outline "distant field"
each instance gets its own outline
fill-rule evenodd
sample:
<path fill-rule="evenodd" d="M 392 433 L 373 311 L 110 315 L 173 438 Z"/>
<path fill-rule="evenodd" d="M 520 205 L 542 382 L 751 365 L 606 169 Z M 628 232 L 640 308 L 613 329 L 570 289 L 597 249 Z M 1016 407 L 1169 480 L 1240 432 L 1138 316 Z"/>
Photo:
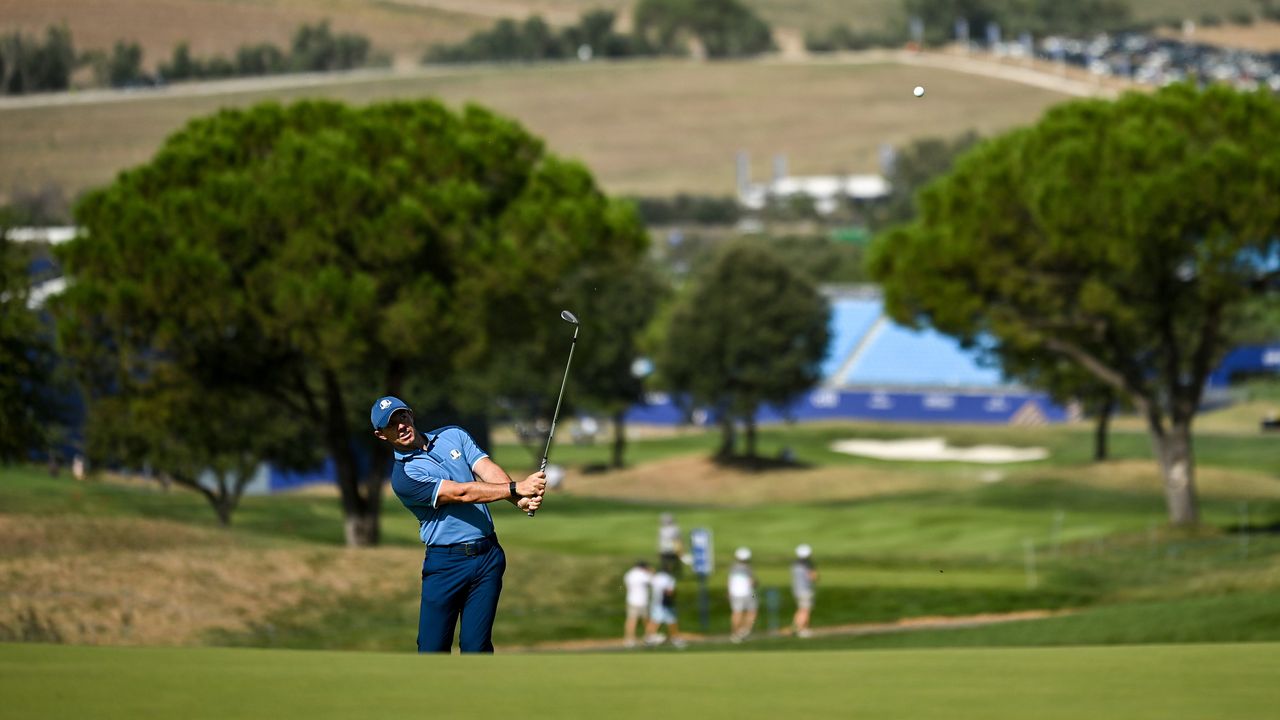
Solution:
<path fill-rule="evenodd" d="M 42 33 L 49 24 L 67 23 L 78 50 L 109 49 L 119 40 L 140 42 L 144 51 L 144 64 L 151 68 L 170 57 L 174 46 L 187 41 L 196 56 L 232 55 L 239 46 L 267 42 L 286 47 L 298 25 L 329 19 L 335 32 L 357 32 L 370 38 L 375 49 L 415 61 L 427 47 L 438 42 L 454 42 L 492 23 L 492 18 L 463 10 L 465 3 L 453 3 L 442 8 L 432 3 L 407 0 L 43 0 L 0 0 L 0 29 Z"/>
<path fill-rule="evenodd" d="M 431 43 L 456 41 L 504 16 L 519 19 L 538 13 L 554 25 L 574 22 L 582 11 L 598 7 L 626 11 L 635 4 L 627 0 L 40 0 L 0 0 L 0 30 L 15 29 L 40 32 L 51 23 L 67 22 L 80 48 L 109 48 L 117 39 L 138 40 L 144 47 L 148 63 L 168 57 L 174 45 L 186 40 L 198 54 L 229 53 L 242 44 L 265 42 L 285 43 L 298 24 L 330 18 L 337 29 L 367 34 L 377 47 L 407 59 L 416 59 Z M 745 0 L 777 29 L 815 30 L 843 23 L 859 29 L 878 29 L 906 22 L 901 0 Z M 1222 0 L 1209 8 L 1200 0 L 1130 0 L 1134 15 L 1140 19 L 1199 18 L 1208 11 L 1225 19 L 1233 12 L 1256 9 L 1254 0 Z"/>
<path fill-rule="evenodd" d="M 453 105 L 473 100 L 512 116 L 546 139 L 552 152 L 583 160 L 610 191 L 661 195 L 678 191 L 728 193 L 734 188 L 734 154 L 741 149 L 751 153 L 756 178 L 766 175 L 774 154 L 786 153 L 793 174 L 876 172 L 881 144 L 899 145 L 923 136 L 950 136 L 972 129 L 987 134 L 1031 122 L 1064 96 L 1038 88 L 939 69 L 896 65 L 648 62 L 642 63 L 458 69 L 270 92 L 249 92 L 197 97 L 145 93 L 127 101 L 27 109 L 0 109 L 0 157 L 4 157 L 0 191 L 56 183 L 71 195 L 109 181 L 120 170 L 146 161 L 166 137 L 194 116 L 268 100 L 290 101 L 306 97 L 327 97 L 359 104 L 393 98 L 438 97 Z M 930 88 L 925 102 L 913 98 L 909 89 L 919 83 Z"/>
<path fill-rule="evenodd" d="M 309 720 L 361 717 L 468 717 L 477 714 L 531 718 L 593 717 L 652 718 L 656 710 L 665 718 L 777 717 L 944 718 L 951 720 L 1108 720 L 1259 719 L 1273 717 L 1280 695 L 1273 670 L 1280 664 L 1280 644 L 991 650 L 820 652 L 757 654 L 499 656 L 469 660 L 380 654 L 199 649 L 135 649 L 0 645 L 0 688 L 7 716 L 78 720 L 82 717 Z"/>

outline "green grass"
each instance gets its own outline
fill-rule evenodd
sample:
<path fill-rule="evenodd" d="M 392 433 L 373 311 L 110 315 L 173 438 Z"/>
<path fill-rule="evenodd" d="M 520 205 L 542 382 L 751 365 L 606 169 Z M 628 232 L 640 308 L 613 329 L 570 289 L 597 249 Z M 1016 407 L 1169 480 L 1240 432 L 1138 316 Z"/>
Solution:
<path fill-rule="evenodd" d="M 1005 466 L 1014 469 L 1029 467 L 1074 467 L 1091 464 L 1093 451 L 1093 430 L 1087 423 L 1068 427 L 953 426 L 897 424 L 833 423 L 808 425 L 798 432 L 793 425 L 780 424 L 763 426 L 758 433 L 758 453 L 765 457 L 776 457 L 785 446 L 792 450 L 800 462 L 824 465 L 856 465 L 902 469 L 953 470 L 959 468 L 973 469 L 974 465 L 965 463 L 909 462 L 880 461 L 832 451 L 829 445 L 843 439 L 898 439 L 924 437 L 944 437 L 953 446 L 963 447 L 985 444 L 1004 444 L 1019 447 L 1045 447 L 1050 453 L 1049 460 Z M 1202 466 L 1264 471 L 1280 468 L 1280 444 L 1258 434 L 1198 434 L 1193 444 L 1197 460 Z M 699 451 L 712 452 L 718 445 L 720 436 L 714 431 L 628 444 L 626 460 L 637 464 Z M 1141 430 L 1114 430 L 1109 438 L 1111 460 L 1154 460 L 1149 435 Z M 556 444 L 553 457 L 557 463 L 582 466 L 606 464 L 610 456 L 610 445 L 604 437 L 598 445 Z M 498 445 L 494 456 L 517 467 L 529 464 L 529 452 L 517 445 Z"/>
<path fill-rule="evenodd" d="M 1142 602 L 1095 608 L 1064 616 L 951 630 L 919 630 L 911 632 L 805 638 L 760 638 L 742 647 L 756 651 L 805 650 L 830 650 L 949 647 L 1018 647 L 1245 642 L 1280 642 L 1280 614 L 1274 593 L 1246 593 L 1164 601 Z M 693 650 L 710 649 L 694 645 Z"/>
<path fill-rule="evenodd" d="M 733 505 L 649 503 L 558 494 L 534 522 L 502 504 L 494 510 L 499 534 L 511 560 L 495 635 L 500 646 L 617 636 L 622 623 L 620 576 L 635 558 L 653 554 L 658 513 L 674 508 L 684 529 L 707 527 L 714 532 L 718 571 L 709 579 L 712 633 L 728 632 L 728 611 L 723 594 L 729 557 L 738 544 L 752 547 L 762 590 L 778 590 L 776 610 L 762 602 L 761 625 L 786 622 L 793 610 L 786 567 L 797 542 L 813 544 L 821 576 L 815 626 L 881 622 L 923 615 L 961 615 L 1034 609 L 1078 609 L 1086 612 L 1064 619 L 953 633 L 921 633 L 908 640 L 842 639 L 830 643 L 1015 644 L 1106 642 L 1111 636 L 1141 643 L 1278 638 L 1256 599 L 1280 589 L 1280 538 L 1267 534 L 1232 535 L 1246 499 L 1249 524 L 1262 528 L 1280 520 L 1280 474 L 1270 437 L 1202 434 L 1196 442 L 1203 472 L 1217 473 L 1219 490 L 1200 494 L 1205 530 L 1194 534 L 1169 532 L 1157 482 L 1122 482 L 1111 488 L 1105 476 L 1082 484 L 1095 467 L 1086 463 L 1090 434 L 1082 428 L 922 427 L 836 424 L 766 427 L 761 436 L 763 450 L 791 445 L 802 460 L 817 466 L 894 469 L 892 464 L 829 453 L 825 448 L 834 439 L 856 436 L 909 437 L 928 432 L 961 444 L 994 442 L 1051 447 L 1051 459 L 1022 466 L 1000 483 L 976 482 L 973 467 L 955 463 L 914 468 L 949 480 L 927 490 L 888 492 L 858 500 Z M 341 511 L 336 497 L 298 495 L 246 498 L 229 534 L 217 534 L 213 514 L 202 498 L 186 491 L 49 477 L 35 468 L 4 468 L 0 470 L 0 519 L 28 517 L 80 527 L 79 518 L 135 518 L 203 529 L 182 543 L 222 537 L 239 547 L 341 553 Z M 215 628 L 202 639 L 207 644 L 320 649 L 411 650 L 417 611 L 413 552 L 394 560 L 406 579 L 391 592 L 307 592 L 297 604 L 282 606 L 240 627 Z M 632 443 L 630 456 L 641 472 L 648 461 L 710 451 L 717 437 L 710 433 Z M 400 553 L 419 546 L 414 521 L 389 498 L 383 516 L 384 544 Z M 123 554 L 147 550 L 117 524 L 109 535 L 91 531 L 56 552 L 75 552 L 76 547 Z M 1205 616 L 1204 630 L 1192 638 L 1171 622 L 1133 623 L 1146 607 L 1160 607 L 1167 616 Z M 699 630 L 696 584 L 688 576 L 680 587 L 680 620 L 686 628 Z M 556 449 L 557 460 L 573 465 L 599 463 L 607 447 L 567 445 Z M 1153 465 L 1141 434 L 1115 433 L 1115 454 Z M 528 455 L 515 446 L 498 446 L 496 456 L 514 471 Z M 1266 492 L 1243 496 L 1228 485 L 1237 475 Z M 20 573 L 6 589 L 0 571 L 0 592 L 24 592 Z M 1027 543 L 1035 549 L 1035 575 L 1027 575 Z M 27 545 L 15 557 L 55 552 Z"/>
<path fill-rule="evenodd" d="M 665 717 L 841 717 L 982 719 L 1099 719 L 1272 718 L 1280 695 L 1273 672 L 1280 659 L 1280 644 L 1146 646 L 987 650 L 823 652 L 603 656 L 599 655 L 522 656 L 458 659 L 377 654 L 206 649 L 138 649 L 0 645 L 0 692 L 11 717 L 74 718 L 268 718 L 272 720 L 410 716 L 471 717 L 479 713 L 534 718 L 589 717 L 648 718 L 658 711 Z"/>

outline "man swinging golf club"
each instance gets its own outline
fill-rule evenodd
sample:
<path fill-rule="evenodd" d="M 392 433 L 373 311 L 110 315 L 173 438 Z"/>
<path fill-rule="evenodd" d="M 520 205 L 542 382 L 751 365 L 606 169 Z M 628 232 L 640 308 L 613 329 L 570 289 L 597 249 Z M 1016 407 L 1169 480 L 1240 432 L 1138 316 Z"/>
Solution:
<path fill-rule="evenodd" d="M 462 653 L 493 653 L 492 629 L 506 565 L 505 553 L 498 543 L 487 504 L 505 499 L 531 515 L 539 507 L 546 483 L 542 470 L 517 483 L 479 447 L 463 428 L 448 425 L 423 435 L 416 430 L 411 409 L 400 399 L 389 395 L 374 402 L 370 413 L 375 436 L 394 447 L 395 460 L 391 475 L 392 487 L 399 500 L 417 517 L 426 551 L 423 566 L 418 642 L 418 652 L 451 652 L 455 628 L 461 620 L 459 643 Z"/>

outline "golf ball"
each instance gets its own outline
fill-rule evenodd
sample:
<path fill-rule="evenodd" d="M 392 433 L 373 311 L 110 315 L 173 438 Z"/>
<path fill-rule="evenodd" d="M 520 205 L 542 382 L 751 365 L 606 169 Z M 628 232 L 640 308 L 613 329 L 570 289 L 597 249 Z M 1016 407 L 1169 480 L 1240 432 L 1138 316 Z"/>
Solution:
<path fill-rule="evenodd" d="M 922 97 L 925 92 L 924 88 L 921 86 L 915 86 L 913 93 L 916 97 Z"/>

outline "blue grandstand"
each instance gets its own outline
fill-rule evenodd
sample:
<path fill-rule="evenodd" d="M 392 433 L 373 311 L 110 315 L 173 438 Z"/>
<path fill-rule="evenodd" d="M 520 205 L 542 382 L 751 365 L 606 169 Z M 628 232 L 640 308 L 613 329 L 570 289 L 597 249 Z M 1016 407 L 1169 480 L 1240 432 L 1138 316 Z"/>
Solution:
<path fill-rule="evenodd" d="M 896 324 L 884 314 L 883 300 L 877 288 L 864 287 L 831 289 L 826 291 L 831 303 L 829 352 L 820 367 L 820 386 L 783 408 L 763 408 L 759 416 L 760 421 L 792 419 L 861 419 L 920 422 L 969 422 L 1037 424 L 1067 420 L 1068 413 L 1044 395 L 1006 381 L 999 369 L 981 363 L 978 351 L 962 348 L 956 340 L 931 329 L 915 330 Z M 630 422 L 667 424 L 681 421 L 683 415 L 666 394 L 654 394 L 646 404 L 633 408 L 627 417 Z"/>

